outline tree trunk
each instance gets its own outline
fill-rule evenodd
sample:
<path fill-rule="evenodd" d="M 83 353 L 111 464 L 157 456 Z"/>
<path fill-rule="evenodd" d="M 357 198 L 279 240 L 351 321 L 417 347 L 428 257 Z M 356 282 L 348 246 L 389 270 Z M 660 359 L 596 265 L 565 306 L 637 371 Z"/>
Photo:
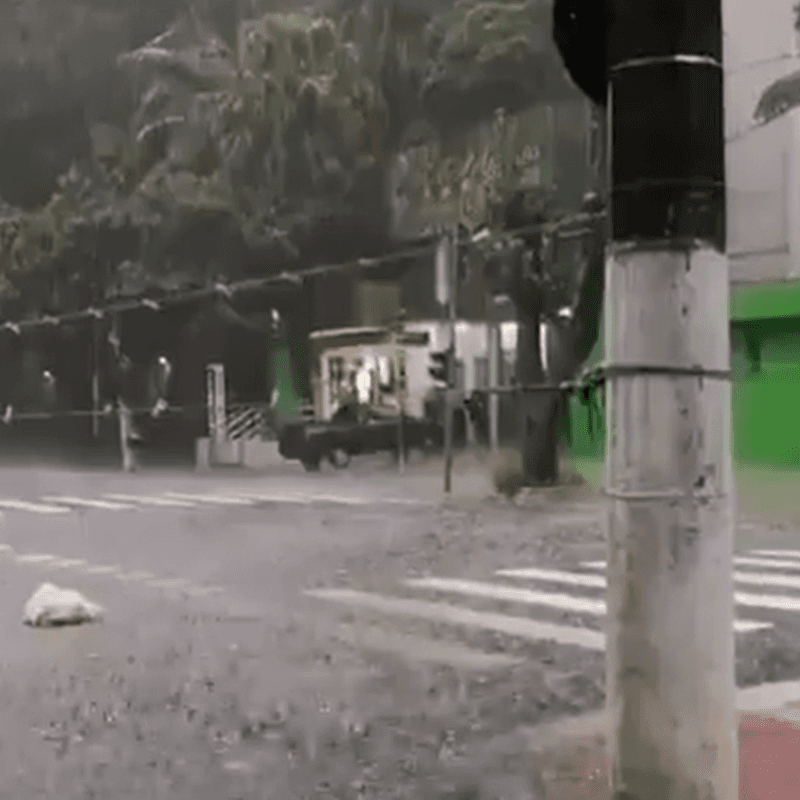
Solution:
<path fill-rule="evenodd" d="M 532 314 L 528 308 L 518 311 L 517 377 L 520 384 L 548 382 L 556 384 L 574 379 L 597 342 L 603 302 L 605 226 L 593 222 L 594 232 L 584 252 L 571 318 L 548 326 L 548 344 L 547 375 L 543 369 L 539 333 L 540 314 L 538 307 Z M 520 394 L 523 473 L 525 485 L 549 485 L 558 481 L 558 456 L 566 398 L 561 392 L 540 392 Z"/>
<path fill-rule="evenodd" d="M 558 395 L 547 392 L 522 392 L 519 396 L 520 428 L 522 443 L 523 474 L 527 485 L 546 485 L 554 483 L 558 477 L 557 451 L 558 427 Z M 522 385 L 545 383 L 546 378 L 540 344 L 540 330 L 541 318 L 538 310 L 519 309 L 518 314 L 517 353 L 517 382 Z"/>
<path fill-rule="evenodd" d="M 603 304 L 606 225 L 598 221 L 591 221 L 592 232 L 584 246 L 575 295 L 571 307 L 572 317 L 548 326 L 547 376 L 542 368 L 539 333 L 539 323 L 543 309 L 541 297 L 517 303 L 518 309 L 535 307 L 535 315 L 518 313 L 519 329 L 517 365 L 518 382 L 522 383 L 547 381 L 556 384 L 574 379 L 597 343 Z M 522 418 L 523 474 L 525 485 L 545 485 L 555 483 L 558 478 L 558 459 L 563 417 L 567 406 L 567 397 L 558 392 L 536 392 L 521 396 Z M 583 210 L 588 213 L 597 213 L 602 209 L 606 183 L 606 159 L 604 113 L 597 108 L 593 112 L 597 137 L 592 182 L 596 188 L 594 201 L 586 204 Z"/>

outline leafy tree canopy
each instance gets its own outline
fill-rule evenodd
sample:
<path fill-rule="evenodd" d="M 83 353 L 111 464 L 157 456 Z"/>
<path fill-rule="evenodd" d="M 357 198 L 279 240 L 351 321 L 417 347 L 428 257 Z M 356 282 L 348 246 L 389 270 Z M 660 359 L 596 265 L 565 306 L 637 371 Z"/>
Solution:
<path fill-rule="evenodd" d="M 0 268 L 8 285 L 19 283 L 16 276 L 62 263 L 77 250 L 86 255 L 86 231 L 95 231 L 90 250 L 98 256 L 98 229 L 153 229 L 146 246 L 127 237 L 125 259 L 174 257 L 175 261 L 222 260 L 225 255 L 181 249 L 187 230 L 216 227 L 243 253 L 259 253 L 259 270 L 266 257 L 278 266 L 352 257 L 389 246 L 387 180 L 397 153 L 411 145 L 451 137 L 457 129 L 472 126 L 502 105 L 510 111 L 575 93 L 566 82 L 550 41 L 547 3 L 478 2 L 415 4 L 335 2 L 315 10 L 268 10 L 240 23 L 227 41 L 208 24 L 214 4 L 208 0 L 202 17 L 192 5 L 160 34 L 115 57 L 130 101 L 123 112 L 90 126 L 90 157 L 77 160 L 46 204 L 31 214 L 11 213 L 1 225 Z M 96 0 L 100 20 L 121 19 L 113 1 Z M 226 272 L 231 265 L 204 263 L 200 272 Z M 106 259 L 121 261 L 113 246 Z"/>

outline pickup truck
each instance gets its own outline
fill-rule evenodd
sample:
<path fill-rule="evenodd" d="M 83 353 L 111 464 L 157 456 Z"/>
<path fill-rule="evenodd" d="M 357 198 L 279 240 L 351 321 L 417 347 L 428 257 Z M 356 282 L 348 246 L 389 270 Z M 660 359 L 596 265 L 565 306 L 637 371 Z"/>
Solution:
<path fill-rule="evenodd" d="M 390 451 L 398 452 L 398 437 L 399 419 L 395 417 L 380 417 L 370 414 L 359 419 L 352 415 L 340 415 L 329 421 L 320 421 L 303 419 L 286 423 L 279 434 L 279 452 L 284 459 L 299 460 L 307 471 L 319 471 L 322 459 L 327 459 L 336 469 L 346 467 L 353 455 Z M 441 446 L 443 439 L 442 426 L 434 421 L 409 417 L 404 417 L 403 426 L 406 451 L 412 448 L 425 450 Z"/>

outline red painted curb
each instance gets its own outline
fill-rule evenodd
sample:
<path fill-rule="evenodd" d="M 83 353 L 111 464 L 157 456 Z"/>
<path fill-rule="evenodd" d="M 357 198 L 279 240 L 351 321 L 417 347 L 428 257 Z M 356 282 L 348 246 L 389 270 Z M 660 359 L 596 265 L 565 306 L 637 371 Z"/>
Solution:
<path fill-rule="evenodd" d="M 741 714 L 739 733 L 739 800 L 800 800 L 800 722 L 756 714 Z M 608 768 L 604 744 L 600 741 L 582 737 L 571 744 L 569 757 L 554 755 L 547 775 L 542 776 L 546 788 L 545 797 L 549 800 L 604 800 L 611 795 L 608 789 Z"/>
<path fill-rule="evenodd" d="M 800 725 L 791 721 L 751 714 L 741 715 L 739 735 L 739 800 L 789 800 L 800 797 Z"/>

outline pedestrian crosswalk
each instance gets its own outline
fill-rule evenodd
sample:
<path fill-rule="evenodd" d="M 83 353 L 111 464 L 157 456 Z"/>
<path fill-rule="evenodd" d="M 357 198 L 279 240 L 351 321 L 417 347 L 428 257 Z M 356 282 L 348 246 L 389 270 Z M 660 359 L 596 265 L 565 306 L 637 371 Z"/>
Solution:
<path fill-rule="evenodd" d="M 424 621 L 451 629 L 455 639 L 457 629 L 473 629 L 507 635 L 522 640 L 575 646 L 593 651 L 604 651 L 606 646 L 603 622 L 607 607 L 602 593 L 606 589 L 605 561 L 578 562 L 571 569 L 542 567 L 508 567 L 494 571 L 489 579 L 480 580 L 431 576 L 401 580 L 393 592 L 385 594 L 346 587 L 308 589 L 306 595 L 346 608 L 349 617 L 358 609 L 378 616 L 380 622 L 371 621 L 367 627 L 379 625 L 388 630 L 405 625 L 410 620 Z M 733 626 L 736 636 L 751 636 L 780 627 L 790 619 L 774 612 L 800 613 L 800 551 L 773 551 L 750 551 L 734 558 L 734 601 L 737 613 Z M 381 650 L 380 638 L 371 633 L 366 649 Z M 474 652 L 477 646 L 466 644 L 465 648 Z M 520 610 L 510 612 L 506 609 L 509 604 Z M 571 615 L 576 615 L 569 624 L 563 620 Z M 415 659 L 415 652 L 408 651 L 408 659 Z M 481 604 L 481 610 L 472 607 L 476 602 Z M 743 609 L 748 616 L 739 616 Z"/>
<path fill-rule="evenodd" d="M 238 490 L 225 487 L 207 492 L 184 492 L 168 491 L 158 494 L 103 493 L 98 497 L 85 497 L 66 495 L 43 495 L 34 499 L 12 498 L 0 498 L 0 516 L 4 511 L 46 515 L 56 515 L 79 511 L 128 512 L 147 509 L 198 509 L 214 507 L 253 507 L 266 504 L 331 504 L 349 507 L 361 507 L 369 505 L 389 505 L 407 507 L 423 507 L 430 504 L 404 498 L 382 497 L 367 498 L 355 495 L 323 493 L 269 492 L 264 491 Z"/>

